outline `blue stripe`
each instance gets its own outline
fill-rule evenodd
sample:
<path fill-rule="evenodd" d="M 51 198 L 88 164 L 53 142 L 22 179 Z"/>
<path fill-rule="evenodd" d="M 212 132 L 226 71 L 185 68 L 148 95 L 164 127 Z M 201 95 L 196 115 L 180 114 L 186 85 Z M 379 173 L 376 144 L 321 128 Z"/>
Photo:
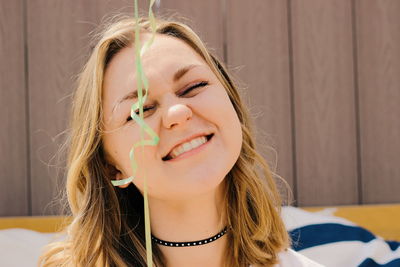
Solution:
<path fill-rule="evenodd" d="M 393 251 L 397 250 L 400 246 L 400 242 L 394 241 L 386 241 L 386 242 L 389 246 L 392 251 Z"/>
<path fill-rule="evenodd" d="M 309 225 L 299 228 L 293 230 L 289 232 L 293 242 L 292 248 L 297 251 L 324 244 L 345 241 L 355 241 L 368 242 L 376 238 L 372 233 L 365 229 L 360 227 L 331 223 L 326 223 L 324 224 L 317 224 Z"/>
<path fill-rule="evenodd" d="M 373 259 L 369 258 L 367 259 L 361 263 L 358 267 L 399 267 L 400 265 L 400 259 L 396 259 L 385 264 L 380 264 L 374 261 Z"/>

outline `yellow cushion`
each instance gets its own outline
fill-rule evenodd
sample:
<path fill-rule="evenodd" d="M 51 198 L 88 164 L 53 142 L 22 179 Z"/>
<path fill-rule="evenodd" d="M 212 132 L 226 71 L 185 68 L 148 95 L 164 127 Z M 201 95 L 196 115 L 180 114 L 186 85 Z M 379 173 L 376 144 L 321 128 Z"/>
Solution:
<path fill-rule="evenodd" d="M 388 240 L 396 240 L 400 241 L 400 204 L 393 204 L 389 205 L 372 205 L 350 206 L 322 207 L 301 207 L 308 211 L 319 211 L 325 208 L 335 208 L 337 209 L 334 213 L 335 216 L 341 217 L 347 219 L 379 236 L 380 236 Z"/>
<path fill-rule="evenodd" d="M 67 225 L 71 222 L 71 217 L 55 216 L 33 216 L 31 217 L 6 217 L 0 218 L 0 229 L 17 228 L 22 228 L 36 231 L 41 232 L 56 232 L 60 231 Z"/>

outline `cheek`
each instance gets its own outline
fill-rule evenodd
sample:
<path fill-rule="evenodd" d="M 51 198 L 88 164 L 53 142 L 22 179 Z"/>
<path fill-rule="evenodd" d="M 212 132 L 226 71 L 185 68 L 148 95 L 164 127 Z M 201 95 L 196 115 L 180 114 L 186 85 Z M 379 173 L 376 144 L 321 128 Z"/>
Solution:
<path fill-rule="evenodd" d="M 215 85 L 211 86 L 204 91 L 189 100 L 191 105 L 197 112 L 199 117 L 203 117 L 208 120 L 216 119 L 217 120 L 222 117 L 229 115 L 233 112 L 231 110 L 232 106 L 230 102 L 229 98 L 223 86 L 221 85 Z"/>
<path fill-rule="evenodd" d="M 221 85 L 209 89 L 212 89 L 200 96 L 196 102 L 195 108 L 203 119 L 215 125 L 220 133 L 226 149 L 230 152 L 233 157 L 238 157 L 242 144 L 242 133 L 241 124 L 234 107 L 230 100 L 225 88 Z"/>
<path fill-rule="evenodd" d="M 143 185 L 143 181 L 144 177 L 150 178 L 151 177 L 157 177 L 161 175 L 159 165 L 162 159 L 158 159 L 157 146 L 143 145 L 145 146 L 136 145 L 133 151 L 133 159 L 136 164 L 136 171 L 137 172 L 133 173 L 132 159 L 130 157 L 130 153 L 134 145 L 141 142 L 140 135 L 133 137 L 126 148 L 121 148 L 124 154 L 122 158 L 124 165 L 124 170 L 127 175 L 130 176 L 134 175 L 134 182 L 139 189 L 142 189 Z M 144 140 L 150 139 L 149 135 L 144 134 Z M 149 182 L 149 188 L 153 185 Z M 130 138 L 129 135 L 124 138 Z M 153 178 L 150 180 L 154 180 Z"/>
<path fill-rule="evenodd" d="M 210 90 L 210 92 L 200 99 L 202 105 L 200 114 L 206 116 L 208 120 L 215 122 L 220 129 L 228 132 L 232 130 L 231 134 L 237 136 L 241 136 L 241 131 L 240 122 L 236 112 L 234 108 L 224 87 L 222 85 L 217 87 L 213 88 L 215 90 Z"/>
<path fill-rule="evenodd" d="M 225 135 L 227 139 L 228 146 L 234 156 L 236 161 L 239 156 L 240 151 L 241 151 L 243 136 L 241 125 L 240 121 L 237 115 L 236 111 L 233 106 L 229 99 L 228 98 L 228 103 L 226 105 L 226 116 L 224 116 L 224 120 L 220 123 L 224 123 L 224 127 L 221 130 Z"/>
<path fill-rule="evenodd" d="M 134 145 L 141 140 L 140 132 L 134 123 L 125 125 L 123 128 L 118 129 L 114 132 L 109 134 L 105 137 L 104 142 L 105 146 L 125 174 L 132 175 L 131 161 L 130 156 L 130 152 Z M 137 162 L 143 158 L 141 146 L 135 148 L 134 158 Z M 144 146 L 144 152 L 145 156 L 148 153 L 147 150 L 150 146 Z M 145 133 L 143 138 L 148 139 Z"/>
<path fill-rule="evenodd" d="M 219 97 L 220 101 L 218 111 L 216 111 L 220 114 L 216 116 L 217 120 L 217 123 L 219 123 L 221 132 L 224 137 L 227 147 L 230 151 L 232 156 L 232 160 L 236 161 L 239 155 L 242 145 L 242 133 L 241 124 L 235 109 L 226 91 L 224 90 Z"/>

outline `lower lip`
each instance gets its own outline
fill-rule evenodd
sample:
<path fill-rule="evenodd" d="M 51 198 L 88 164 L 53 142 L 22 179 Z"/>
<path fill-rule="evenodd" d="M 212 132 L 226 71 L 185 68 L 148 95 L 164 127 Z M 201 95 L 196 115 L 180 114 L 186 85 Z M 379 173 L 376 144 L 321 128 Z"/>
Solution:
<path fill-rule="evenodd" d="M 169 160 L 167 162 L 177 161 L 191 156 L 200 152 L 205 148 L 207 147 L 210 142 L 214 139 L 214 138 L 215 133 L 207 142 L 197 147 L 196 148 L 189 151 L 185 152 L 181 154 L 177 157 Z"/>

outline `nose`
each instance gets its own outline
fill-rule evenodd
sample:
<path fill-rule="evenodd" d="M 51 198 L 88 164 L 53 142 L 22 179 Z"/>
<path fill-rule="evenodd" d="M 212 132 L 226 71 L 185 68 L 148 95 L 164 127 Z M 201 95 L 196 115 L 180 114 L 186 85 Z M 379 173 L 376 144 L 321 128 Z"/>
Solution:
<path fill-rule="evenodd" d="M 175 126 L 184 124 L 185 123 L 190 119 L 192 118 L 192 111 L 187 105 L 179 103 L 176 104 L 171 106 L 170 106 L 163 115 L 163 124 L 165 128 L 169 129 Z"/>

